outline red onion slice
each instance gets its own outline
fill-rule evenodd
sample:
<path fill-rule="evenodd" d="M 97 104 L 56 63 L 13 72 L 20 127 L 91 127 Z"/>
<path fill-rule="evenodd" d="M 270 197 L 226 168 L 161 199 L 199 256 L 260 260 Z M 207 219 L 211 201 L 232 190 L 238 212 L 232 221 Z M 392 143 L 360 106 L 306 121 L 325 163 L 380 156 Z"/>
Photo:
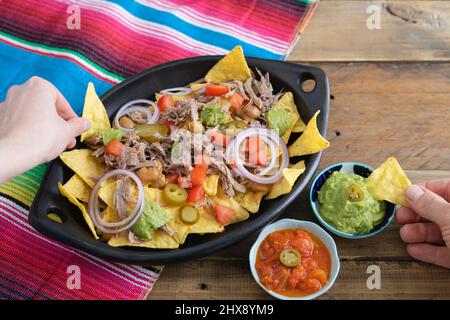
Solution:
<path fill-rule="evenodd" d="M 115 234 L 129 229 L 135 224 L 142 214 L 145 204 L 145 197 L 143 185 L 140 180 L 133 172 L 122 169 L 116 169 L 108 172 L 99 179 L 97 181 L 90 195 L 88 206 L 88 212 L 93 223 L 97 229 L 106 234 Z M 136 205 L 128 217 L 118 222 L 107 222 L 102 219 L 99 212 L 99 204 L 98 193 L 102 182 L 116 175 L 128 176 L 134 181 L 138 189 L 138 197 Z"/>
<path fill-rule="evenodd" d="M 147 123 L 152 124 L 156 123 L 159 119 L 160 111 L 157 105 L 152 101 L 145 99 L 137 99 L 128 102 L 121 107 L 117 112 L 113 122 L 115 128 L 119 128 L 125 131 L 134 131 L 131 129 L 121 127 L 119 121 L 121 117 L 131 112 L 138 111 L 143 112 L 147 114 Z M 142 104 L 149 105 L 153 107 L 153 112 L 148 107 L 142 106 Z"/>
<path fill-rule="evenodd" d="M 161 94 L 170 94 L 176 96 L 181 96 L 186 95 L 192 93 L 192 89 L 185 87 L 175 87 L 173 88 L 168 88 L 160 91 Z"/>
<path fill-rule="evenodd" d="M 282 170 L 288 166 L 289 162 L 288 151 L 285 143 L 275 132 L 264 128 L 249 128 L 238 133 L 232 146 L 233 150 L 232 151 L 233 157 L 238 171 L 242 175 L 255 182 L 263 184 L 271 184 L 277 182 L 282 176 Z M 279 146 L 282 152 L 282 159 L 279 170 L 273 175 L 269 177 L 262 177 L 261 173 L 255 175 L 246 169 L 242 160 L 239 156 L 239 147 L 246 139 L 253 136 L 256 136 L 262 139 L 271 146 L 271 153 L 272 159 L 271 164 L 261 172 L 267 173 L 274 168 L 273 159 L 277 159 L 277 151 L 274 146 Z M 275 148 L 272 149 L 272 144 Z"/>

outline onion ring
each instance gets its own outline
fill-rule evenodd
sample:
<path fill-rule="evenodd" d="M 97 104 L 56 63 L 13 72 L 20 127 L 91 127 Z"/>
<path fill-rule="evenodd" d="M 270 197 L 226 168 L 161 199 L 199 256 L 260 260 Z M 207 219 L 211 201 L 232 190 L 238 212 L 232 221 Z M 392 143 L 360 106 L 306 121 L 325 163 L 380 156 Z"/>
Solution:
<path fill-rule="evenodd" d="M 91 219 L 96 228 L 107 234 L 115 234 L 129 229 L 135 224 L 142 214 L 145 204 L 145 197 L 143 185 L 140 180 L 133 172 L 122 169 L 116 169 L 108 172 L 99 179 L 97 181 L 90 195 L 88 206 L 88 211 Z M 135 182 L 138 189 L 138 199 L 135 207 L 128 217 L 118 222 L 107 222 L 103 220 L 99 213 L 99 204 L 98 193 L 102 182 L 116 175 L 122 175 L 130 177 Z"/>
<path fill-rule="evenodd" d="M 176 96 L 181 96 L 186 95 L 192 93 L 192 89 L 185 87 L 175 87 L 173 88 L 168 88 L 160 91 L 161 94 L 170 94 Z"/>
<path fill-rule="evenodd" d="M 145 99 L 137 99 L 128 102 L 121 107 L 117 112 L 115 117 L 113 121 L 114 127 L 119 128 L 125 131 L 133 131 L 134 129 L 125 128 L 121 127 L 119 121 L 122 116 L 129 113 L 134 111 L 138 111 L 143 112 L 147 114 L 147 123 L 152 124 L 156 123 L 159 119 L 160 111 L 157 105 L 152 101 Z M 148 107 L 140 106 L 135 106 L 138 104 L 144 104 L 149 105 L 153 107 L 153 113 Z"/>
<path fill-rule="evenodd" d="M 233 142 L 234 142 L 232 146 L 233 150 L 231 151 L 236 165 L 236 168 L 241 175 L 255 182 L 262 184 L 271 184 L 278 181 L 282 175 L 282 170 L 288 166 L 289 162 L 288 151 L 285 143 L 275 132 L 264 128 L 249 128 L 238 133 Z M 253 136 L 257 136 L 271 146 L 271 155 L 272 157 L 271 164 L 258 174 L 254 174 L 248 171 L 244 166 L 244 164 L 239 155 L 239 147 L 246 139 Z M 273 175 L 269 177 L 262 177 L 262 172 L 267 173 L 273 169 L 277 156 L 275 145 L 280 147 L 282 152 L 282 159 L 279 170 Z"/>

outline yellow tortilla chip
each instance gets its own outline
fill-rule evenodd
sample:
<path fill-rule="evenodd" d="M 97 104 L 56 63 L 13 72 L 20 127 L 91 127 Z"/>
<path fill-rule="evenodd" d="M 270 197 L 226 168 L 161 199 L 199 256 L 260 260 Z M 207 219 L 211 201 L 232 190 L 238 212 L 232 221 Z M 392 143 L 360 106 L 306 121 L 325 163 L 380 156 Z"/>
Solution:
<path fill-rule="evenodd" d="M 75 174 L 64 184 L 64 189 L 69 193 L 71 194 L 77 199 L 88 204 L 90 195 L 91 189 L 83 180 L 79 175 Z"/>
<path fill-rule="evenodd" d="M 223 195 L 223 192 L 218 192 L 218 195 L 211 197 L 211 200 L 216 204 L 222 205 L 223 206 L 228 207 L 234 210 L 236 214 L 236 217 L 229 224 L 238 222 L 243 221 L 249 218 L 249 214 L 248 211 L 243 208 L 234 198 Z"/>
<path fill-rule="evenodd" d="M 61 160 L 63 161 L 65 165 L 75 172 L 78 176 L 84 180 L 89 187 L 94 187 L 95 183 L 94 178 L 99 178 L 105 173 L 106 167 L 102 162 L 92 155 L 92 150 L 88 149 L 76 149 L 71 151 L 65 152 L 60 155 Z"/>
<path fill-rule="evenodd" d="M 280 181 L 274 184 L 270 193 L 266 197 L 266 199 L 273 199 L 290 192 L 299 176 L 305 171 L 305 161 L 300 161 L 291 167 L 283 169 L 282 174 L 283 176 Z"/>
<path fill-rule="evenodd" d="M 152 239 L 148 241 L 136 243 L 131 243 L 125 235 L 114 236 L 108 241 L 108 245 L 115 247 L 129 246 L 134 247 L 142 247 L 156 249 L 174 249 L 179 247 L 178 242 L 171 236 L 164 231 L 156 230 L 152 234 Z"/>
<path fill-rule="evenodd" d="M 371 175 L 366 179 L 366 183 L 369 193 L 377 200 L 385 200 L 398 205 L 409 207 L 409 204 L 404 196 L 407 189 L 411 184 L 410 181 L 396 159 L 393 157 L 389 157 L 383 164 L 373 171 Z"/>
<path fill-rule="evenodd" d="M 196 91 L 200 89 L 201 89 L 207 85 L 204 83 L 192 83 L 191 82 L 190 87 L 192 91 Z"/>
<path fill-rule="evenodd" d="M 257 213 L 259 210 L 260 204 L 265 194 L 264 192 L 257 192 L 249 190 L 248 190 L 244 193 L 237 192 L 235 196 L 236 201 L 240 204 L 240 206 L 252 213 Z"/>
<path fill-rule="evenodd" d="M 90 82 L 87 89 L 83 111 L 82 117 L 90 121 L 90 129 L 81 135 L 81 142 L 89 138 L 99 131 L 111 128 L 109 118 L 105 108 L 103 104 L 98 96 L 95 91 L 94 85 Z"/>
<path fill-rule="evenodd" d="M 203 187 L 206 194 L 211 196 L 215 196 L 217 193 L 218 184 L 219 180 L 219 175 L 217 174 L 213 174 L 207 176 L 205 181 L 203 183 Z"/>
<path fill-rule="evenodd" d="M 53 213 L 49 213 L 48 215 L 47 213 L 47 217 L 51 220 L 55 222 L 60 224 L 62 223 L 62 219 L 57 214 Z"/>
<path fill-rule="evenodd" d="M 212 233 L 216 233 L 224 231 L 224 227 L 219 224 L 211 212 L 205 207 L 198 208 L 200 215 L 199 220 L 195 224 L 188 226 L 188 234 L 199 234 Z"/>
<path fill-rule="evenodd" d="M 329 147 L 329 142 L 322 136 L 318 130 L 316 120 L 318 115 L 321 111 L 317 111 L 312 118 L 308 123 L 303 133 L 293 144 L 288 147 L 289 156 L 299 156 L 313 154 L 325 149 Z"/>
<path fill-rule="evenodd" d="M 298 133 L 302 132 L 306 129 L 306 125 L 301 118 L 299 118 L 292 128 L 292 132 L 294 133 Z"/>
<path fill-rule="evenodd" d="M 244 57 L 243 50 L 241 46 L 236 46 L 223 58 L 216 63 L 208 72 L 205 77 L 206 82 L 221 83 L 229 81 L 237 80 L 244 81 L 250 77 L 251 77 L 251 72 Z"/>
<path fill-rule="evenodd" d="M 182 100 L 186 98 L 193 97 L 192 93 L 187 95 L 172 95 L 172 97 L 175 102 L 178 101 Z M 157 102 L 163 95 L 158 93 L 155 93 L 155 98 Z"/>
<path fill-rule="evenodd" d="M 95 227 L 87 211 L 87 207 L 83 204 L 78 201 L 75 197 L 68 192 L 60 182 L 59 181 L 58 186 L 59 190 L 61 194 L 67 198 L 70 202 L 78 207 L 82 213 L 83 216 L 89 228 L 96 239 L 100 239 L 99 238 L 96 232 Z"/>
<path fill-rule="evenodd" d="M 297 107 L 295 104 L 294 99 L 292 92 L 286 92 L 276 104 L 274 105 L 272 109 L 279 109 L 284 110 L 288 112 L 292 119 L 292 121 L 288 129 L 281 137 L 284 142 L 287 143 L 294 127 L 300 118 Z"/>

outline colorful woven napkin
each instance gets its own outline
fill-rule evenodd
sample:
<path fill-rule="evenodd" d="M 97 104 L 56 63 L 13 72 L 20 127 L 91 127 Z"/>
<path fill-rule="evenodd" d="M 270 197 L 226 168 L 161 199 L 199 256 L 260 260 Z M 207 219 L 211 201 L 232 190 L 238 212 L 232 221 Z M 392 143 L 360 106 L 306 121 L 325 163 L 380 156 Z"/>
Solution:
<path fill-rule="evenodd" d="M 242 45 L 246 55 L 274 59 L 285 59 L 300 32 L 305 28 L 316 6 L 316 1 L 274 0 L 169 0 L 109 0 L 0 0 L 0 101 L 4 100 L 10 85 L 22 83 L 35 74 L 48 79 L 64 94 L 76 112 L 81 113 L 86 86 L 89 81 L 93 82 L 99 94 L 104 93 L 109 87 L 138 72 L 163 62 L 199 55 L 224 54 L 238 44 Z M 159 274 L 160 268 L 133 266 L 105 261 L 52 240 L 36 232 L 27 221 L 28 211 L 42 179 L 46 165 L 41 165 L 0 186 L 0 298 L 7 299 L 139 299 L 147 297 Z"/>

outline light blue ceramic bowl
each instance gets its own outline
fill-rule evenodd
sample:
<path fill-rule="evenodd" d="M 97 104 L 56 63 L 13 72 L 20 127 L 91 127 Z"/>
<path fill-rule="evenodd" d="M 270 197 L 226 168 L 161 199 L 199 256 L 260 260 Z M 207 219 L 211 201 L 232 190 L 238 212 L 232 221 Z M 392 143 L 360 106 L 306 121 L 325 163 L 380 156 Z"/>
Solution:
<path fill-rule="evenodd" d="M 328 291 L 333 285 L 339 273 L 340 267 L 340 262 L 336 246 L 333 238 L 317 224 L 311 222 L 292 219 L 282 219 L 268 225 L 262 229 L 257 239 L 251 248 L 249 255 L 250 268 L 255 281 L 268 293 L 274 297 L 283 300 L 309 300 L 314 299 Z M 319 291 L 310 295 L 302 297 L 295 297 L 285 296 L 268 289 L 269 288 L 264 287 L 260 281 L 258 273 L 255 266 L 257 253 L 262 242 L 271 232 L 287 229 L 296 229 L 296 228 L 305 230 L 311 233 L 321 240 L 328 250 L 331 258 L 331 269 L 328 283 Z"/>
<path fill-rule="evenodd" d="M 340 171 L 347 174 L 353 173 L 366 178 L 370 175 L 373 170 L 373 167 L 362 163 L 350 162 L 340 162 L 342 163 L 337 163 L 330 166 L 321 171 L 314 179 L 310 191 L 310 201 L 313 212 L 321 224 L 329 231 L 339 236 L 352 239 L 359 239 L 371 237 L 383 231 L 392 221 L 395 215 L 396 207 L 394 204 L 387 202 L 385 219 L 369 233 L 365 234 L 351 234 L 338 230 L 328 223 L 320 216 L 320 206 L 318 202 L 318 192 L 322 187 L 325 182 L 331 175 L 334 171 Z"/>

